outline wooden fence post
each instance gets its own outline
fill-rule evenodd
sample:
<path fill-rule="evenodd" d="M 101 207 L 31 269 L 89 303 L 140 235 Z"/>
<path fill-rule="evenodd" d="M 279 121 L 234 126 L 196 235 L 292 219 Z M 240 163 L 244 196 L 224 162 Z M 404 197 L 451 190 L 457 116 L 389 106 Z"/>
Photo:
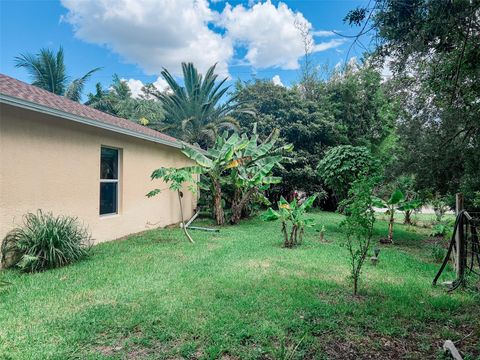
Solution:
<path fill-rule="evenodd" d="M 463 279 L 465 268 L 465 250 L 464 227 L 463 216 L 458 225 L 456 236 L 456 246 L 455 267 L 457 275 L 457 280 Z M 462 193 L 456 193 L 456 215 L 460 214 L 460 211 L 464 210 L 464 199 Z"/>

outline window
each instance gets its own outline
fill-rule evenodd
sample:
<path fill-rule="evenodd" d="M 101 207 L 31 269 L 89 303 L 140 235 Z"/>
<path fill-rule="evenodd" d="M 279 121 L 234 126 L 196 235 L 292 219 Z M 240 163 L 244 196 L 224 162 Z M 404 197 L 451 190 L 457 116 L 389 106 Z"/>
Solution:
<path fill-rule="evenodd" d="M 100 215 L 114 214 L 118 213 L 119 173 L 119 150 L 117 149 L 102 147 L 101 150 L 100 175 Z"/>

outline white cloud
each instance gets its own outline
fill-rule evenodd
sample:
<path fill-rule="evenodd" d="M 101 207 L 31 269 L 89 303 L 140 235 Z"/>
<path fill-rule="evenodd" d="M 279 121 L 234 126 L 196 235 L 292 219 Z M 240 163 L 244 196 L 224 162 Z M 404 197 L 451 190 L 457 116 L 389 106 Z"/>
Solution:
<path fill-rule="evenodd" d="M 280 76 L 277 74 L 278 75 L 274 75 L 272 79 L 273 84 L 276 85 L 284 87 L 284 85 L 281 80 Z"/>
<path fill-rule="evenodd" d="M 304 54 L 302 38 L 295 24 L 300 22 L 307 29 L 312 30 L 312 25 L 300 12 L 295 12 L 282 2 L 275 5 L 269 0 L 265 2 L 251 2 L 249 6 L 227 4 L 221 13 L 211 10 L 209 0 L 60 0 L 68 12 L 62 19 L 72 25 L 76 36 L 84 41 L 105 46 L 121 56 L 127 62 L 136 64 L 143 69 L 146 74 L 159 74 L 163 67 L 178 76 L 181 72 L 180 62 L 191 61 L 203 72 L 214 63 L 218 63 L 216 71 L 222 75 L 228 75 L 228 65 L 232 63 L 244 63 L 258 69 L 274 67 L 285 69 L 298 69 L 300 59 Z M 329 41 L 314 44 L 313 51 L 323 51 L 339 46 L 344 42 L 340 39 L 333 39 Z M 235 48 L 246 48 L 245 58 L 233 58 Z M 312 31 L 313 36 L 331 36 L 330 31 Z"/>
<path fill-rule="evenodd" d="M 227 73 L 227 64 L 233 53 L 232 45 L 219 34 L 208 28 L 208 23 L 212 21 L 216 13 L 210 9 L 207 0 L 86 0 L 79 1 L 70 0 L 62 0 L 62 5 L 68 9 L 68 13 L 63 19 L 73 25 L 76 36 L 85 41 L 106 46 L 122 56 L 127 62 L 136 63 L 148 74 L 158 74 L 165 67 L 175 74 L 179 74 L 181 70 L 180 65 L 182 61 L 193 61 L 200 70 L 204 71 L 214 63 L 218 62 L 217 70 L 222 73 Z"/>
<path fill-rule="evenodd" d="M 319 52 L 334 48 L 335 48 L 343 44 L 346 41 L 343 39 L 332 39 L 332 40 L 314 45 L 314 50 L 315 52 Z"/>
<path fill-rule="evenodd" d="M 318 31 L 313 31 L 312 34 L 313 36 L 322 37 L 330 37 L 335 35 L 336 34 L 332 31 L 320 30 L 316 30 Z"/>
<path fill-rule="evenodd" d="M 301 13 L 294 13 L 285 3 L 279 3 L 277 7 L 269 1 L 262 3 L 258 3 L 249 8 L 239 5 L 234 7 L 227 5 L 221 15 L 220 24 L 228 30 L 226 36 L 237 45 L 244 46 L 247 50 L 246 59 L 251 66 L 258 68 L 279 67 L 283 69 L 297 69 L 299 65 L 298 60 L 304 53 L 301 35 L 294 22 L 303 23 L 310 30 L 312 25 L 305 19 Z"/>
<path fill-rule="evenodd" d="M 129 79 L 127 80 L 122 78 L 121 80 L 126 82 L 129 87 L 131 91 L 132 95 L 133 98 L 137 98 L 143 93 L 142 89 L 144 85 L 142 81 L 135 79 Z"/>
<path fill-rule="evenodd" d="M 153 84 L 158 91 L 162 92 L 170 89 L 168 84 L 166 80 L 161 77 L 158 77 L 157 79 Z"/>
<path fill-rule="evenodd" d="M 136 98 L 140 97 L 140 95 L 144 94 L 142 90 L 144 84 L 141 80 L 135 79 L 124 79 L 122 78 L 121 80 L 126 82 L 130 89 L 132 93 L 132 98 Z M 168 91 L 170 90 L 168 84 L 162 77 L 158 77 L 156 81 L 153 82 L 153 84 L 157 90 L 161 92 Z"/>

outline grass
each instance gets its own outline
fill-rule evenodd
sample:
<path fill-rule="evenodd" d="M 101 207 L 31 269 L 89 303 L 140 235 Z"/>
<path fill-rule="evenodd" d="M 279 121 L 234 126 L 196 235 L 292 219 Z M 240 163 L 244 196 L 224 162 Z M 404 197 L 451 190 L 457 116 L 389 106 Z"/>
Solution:
<path fill-rule="evenodd" d="M 121 240 L 95 246 L 89 259 L 67 267 L 31 275 L 10 271 L 0 272 L 2 279 L 12 284 L 0 292 L 0 359 L 149 359 L 350 359 L 443 358 L 440 350 L 444 340 L 453 339 L 467 360 L 480 357 L 479 295 L 468 291 L 448 293 L 440 287 L 431 287 L 431 281 L 439 265 L 432 262 L 428 243 L 423 241 L 428 230 L 397 225 L 395 231 L 397 246 L 382 246 L 377 267 L 367 263 L 364 270 L 360 297 L 352 297 L 345 249 L 341 246 L 340 215 L 329 213 L 315 213 L 318 222 L 326 226 L 325 243 L 320 243 L 316 232 L 309 228 L 305 243 L 297 249 L 282 249 L 279 225 L 254 219 L 235 227 L 225 227 L 218 233 L 192 232 L 197 244 L 188 244 L 179 229 L 153 230 Z M 378 220 L 376 227 L 376 239 L 384 236 L 388 224 Z M 447 273 L 444 278 L 453 278 L 453 273 Z"/>

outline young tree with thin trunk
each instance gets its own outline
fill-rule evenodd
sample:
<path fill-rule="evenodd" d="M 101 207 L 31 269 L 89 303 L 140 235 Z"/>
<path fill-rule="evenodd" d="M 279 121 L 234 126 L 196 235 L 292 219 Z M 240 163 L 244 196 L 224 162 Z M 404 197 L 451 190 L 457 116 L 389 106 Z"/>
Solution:
<path fill-rule="evenodd" d="M 347 199 L 342 202 L 342 205 L 345 209 L 346 218 L 341 225 L 345 231 L 346 239 L 345 244 L 349 254 L 350 267 L 353 284 L 353 292 L 355 296 L 358 294 L 358 287 L 363 265 L 368 254 L 372 240 L 375 217 L 373 206 L 373 190 L 377 179 L 365 177 L 361 177 L 353 183 Z"/>
<path fill-rule="evenodd" d="M 191 167 L 177 168 L 160 168 L 153 171 L 151 178 L 152 180 L 156 179 L 160 179 L 169 185 L 170 190 L 177 192 L 179 202 L 181 219 L 181 226 L 186 237 L 192 244 L 194 242 L 187 230 L 183 213 L 183 209 L 182 200 L 183 194 L 182 190 L 184 186 L 187 186 L 188 190 L 195 194 L 197 190 L 197 182 L 196 175 L 202 173 L 202 168 L 195 166 Z M 146 196 L 148 197 L 152 197 L 160 193 L 162 190 L 157 188 L 149 192 Z"/>

